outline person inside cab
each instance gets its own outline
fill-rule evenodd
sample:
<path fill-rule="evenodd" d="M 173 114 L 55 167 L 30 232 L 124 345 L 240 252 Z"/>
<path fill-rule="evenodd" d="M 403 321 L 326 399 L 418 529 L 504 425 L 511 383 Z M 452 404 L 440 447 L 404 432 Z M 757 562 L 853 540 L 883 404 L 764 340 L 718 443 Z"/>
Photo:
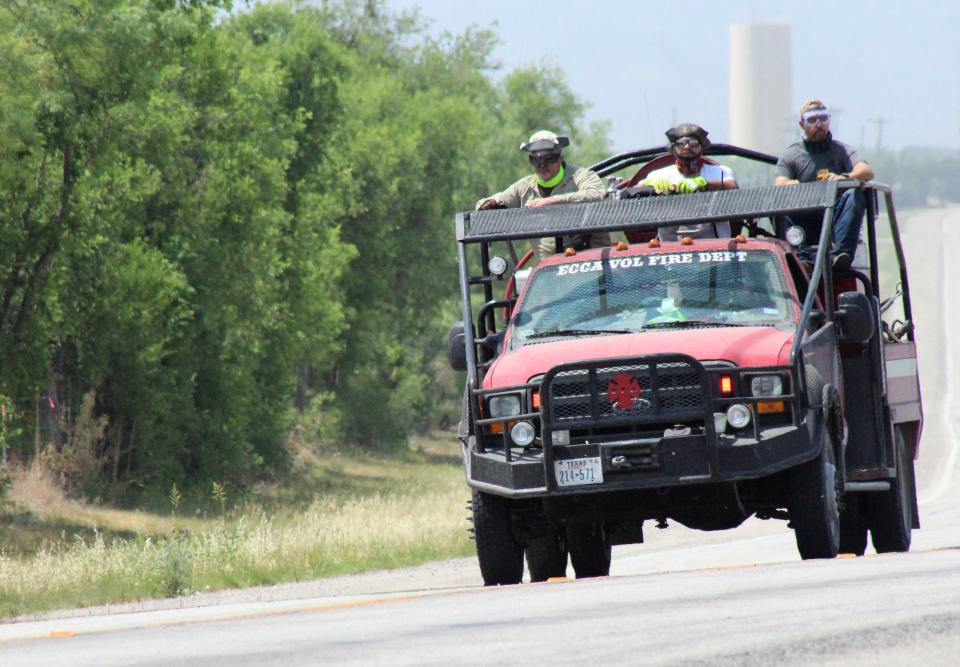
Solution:
<path fill-rule="evenodd" d="M 476 209 L 481 210 L 496 208 L 531 208 L 602 200 L 607 193 L 600 178 L 590 170 L 567 162 L 562 155 L 563 148 L 569 145 L 569 138 L 546 130 L 540 130 L 531 135 L 528 141 L 520 145 L 520 150 L 526 152 L 533 173 L 517 181 L 504 190 L 477 202 Z M 563 246 L 581 249 L 606 246 L 612 243 L 609 233 L 599 232 L 588 235 L 563 238 Z M 540 239 L 537 248 L 538 257 L 542 258 L 556 253 L 554 237 Z"/>

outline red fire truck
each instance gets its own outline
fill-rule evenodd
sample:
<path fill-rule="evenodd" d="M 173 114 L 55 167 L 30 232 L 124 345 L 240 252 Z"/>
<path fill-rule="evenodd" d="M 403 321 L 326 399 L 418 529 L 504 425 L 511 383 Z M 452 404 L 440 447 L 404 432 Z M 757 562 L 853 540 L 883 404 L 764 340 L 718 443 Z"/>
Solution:
<path fill-rule="evenodd" d="M 890 188 L 873 182 L 829 181 L 794 185 L 623 199 L 531 209 L 489 210 L 458 214 L 456 223 L 463 320 L 450 332 L 450 365 L 467 373 L 460 436 L 480 568 L 485 585 L 520 583 L 525 556 L 532 581 L 565 575 L 569 557 L 577 577 L 607 575 L 613 545 L 642 542 L 645 521 L 665 527 L 670 520 L 701 530 L 733 529 L 752 516 L 790 521 L 801 558 L 833 558 L 840 552 L 865 553 L 868 532 L 877 552 L 909 550 L 912 529 L 919 527 L 913 467 L 923 421 L 909 287 Z M 829 242 L 836 199 L 850 188 L 862 191 L 867 203 L 861 254 L 852 268 L 836 273 L 829 268 Z M 598 231 L 623 232 L 627 240 L 610 247 L 564 251 L 560 239 Z M 556 237 L 558 253 L 530 267 L 515 252 L 516 242 L 543 237 Z M 783 222 L 797 214 L 823 216 L 821 242 L 811 249 Z M 683 236 L 683 228 L 728 220 L 743 231 L 732 239 Z M 594 167 L 603 175 L 632 164 L 652 164 L 656 149 L 623 154 Z M 882 295 L 879 257 L 893 265 L 896 286 Z M 772 162 L 774 157 L 716 144 L 710 151 Z M 681 228 L 678 242 L 660 241 L 656 232 L 666 226 Z"/>

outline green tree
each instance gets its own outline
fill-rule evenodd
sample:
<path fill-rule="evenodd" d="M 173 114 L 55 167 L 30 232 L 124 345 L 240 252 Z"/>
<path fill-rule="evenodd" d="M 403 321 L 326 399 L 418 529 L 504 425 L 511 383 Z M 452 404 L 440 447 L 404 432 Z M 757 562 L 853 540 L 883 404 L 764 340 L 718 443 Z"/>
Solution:
<path fill-rule="evenodd" d="M 374 448 L 396 447 L 413 431 L 430 427 L 456 411 L 457 392 L 449 371 L 442 370 L 445 331 L 458 309 L 452 216 L 529 170 L 516 147 L 534 129 L 546 127 L 574 136 L 572 158 L 585 165 L 606 151 L 605 125 L 583 126 L 586 104 L 571 92 L 560 69 L 525 67 L 496 81 L 491 56 L 498 38 L 486 29 L 430 38 L 417 14 L 389 15 L 382 2 L 268 3 L 231 15 L 229 2 L 193 0 L 62 0 L 55 2 L 0 1 L 0 185 L 6 194 L 0 208 L 0 388 L 20 421 L 8 431 L 15 455 L 28 456 L 35 441 L 67 452 L 82 397 L 96 401 L 89 419 L 107 424 L 102 437 L 88 438 L 103 480 L 136 488 L 209 488 L 210 481 L 235 485 L 282 469 L 294 406 L 322 424 L 321 432 Z"/>

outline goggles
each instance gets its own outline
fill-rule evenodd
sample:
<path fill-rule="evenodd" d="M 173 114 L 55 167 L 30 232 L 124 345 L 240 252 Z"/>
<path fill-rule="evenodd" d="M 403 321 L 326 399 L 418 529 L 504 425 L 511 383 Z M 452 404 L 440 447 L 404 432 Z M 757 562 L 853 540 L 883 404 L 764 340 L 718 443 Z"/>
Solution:
<path fill-rule="evenodd" d="M 547 154 L 537 155 L 531 154 L 528 159 L 530 164 L 534 166 L 543 166 L 555 164 L 561 160 L 561 155 L 558 153 L 549 153 Z"/>
<path fill-rule="evenodd" d="M 809 126 L 830 124 L 830 113 L 825 109 L 820 109 L 818 110 L 812 110 L 804 113 L 801 117 L 804 124 Z"/>
<path fill-rule="evenodd" d="M 677 139 L 673 144 L 680 147 L 688 146 L 695 147 L 700 147 L 701 143 L 699 139 L 690 137 L 682 137 Z"/>

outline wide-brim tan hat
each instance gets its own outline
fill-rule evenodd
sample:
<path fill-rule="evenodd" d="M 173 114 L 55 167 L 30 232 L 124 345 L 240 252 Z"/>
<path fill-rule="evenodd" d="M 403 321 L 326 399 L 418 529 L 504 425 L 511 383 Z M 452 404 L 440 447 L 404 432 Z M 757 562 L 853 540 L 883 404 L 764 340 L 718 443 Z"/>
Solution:
<path fill-rule="evenodd" d="M 553 132 L 545 130 L 540 130 L 531 135 L 528 141 L 520 145 L 520 150 L 531 153 L 543 151 L 560 152 L 564 146 L 569 145 L 569 137 L 563 136 L 559 136 Z"/>

